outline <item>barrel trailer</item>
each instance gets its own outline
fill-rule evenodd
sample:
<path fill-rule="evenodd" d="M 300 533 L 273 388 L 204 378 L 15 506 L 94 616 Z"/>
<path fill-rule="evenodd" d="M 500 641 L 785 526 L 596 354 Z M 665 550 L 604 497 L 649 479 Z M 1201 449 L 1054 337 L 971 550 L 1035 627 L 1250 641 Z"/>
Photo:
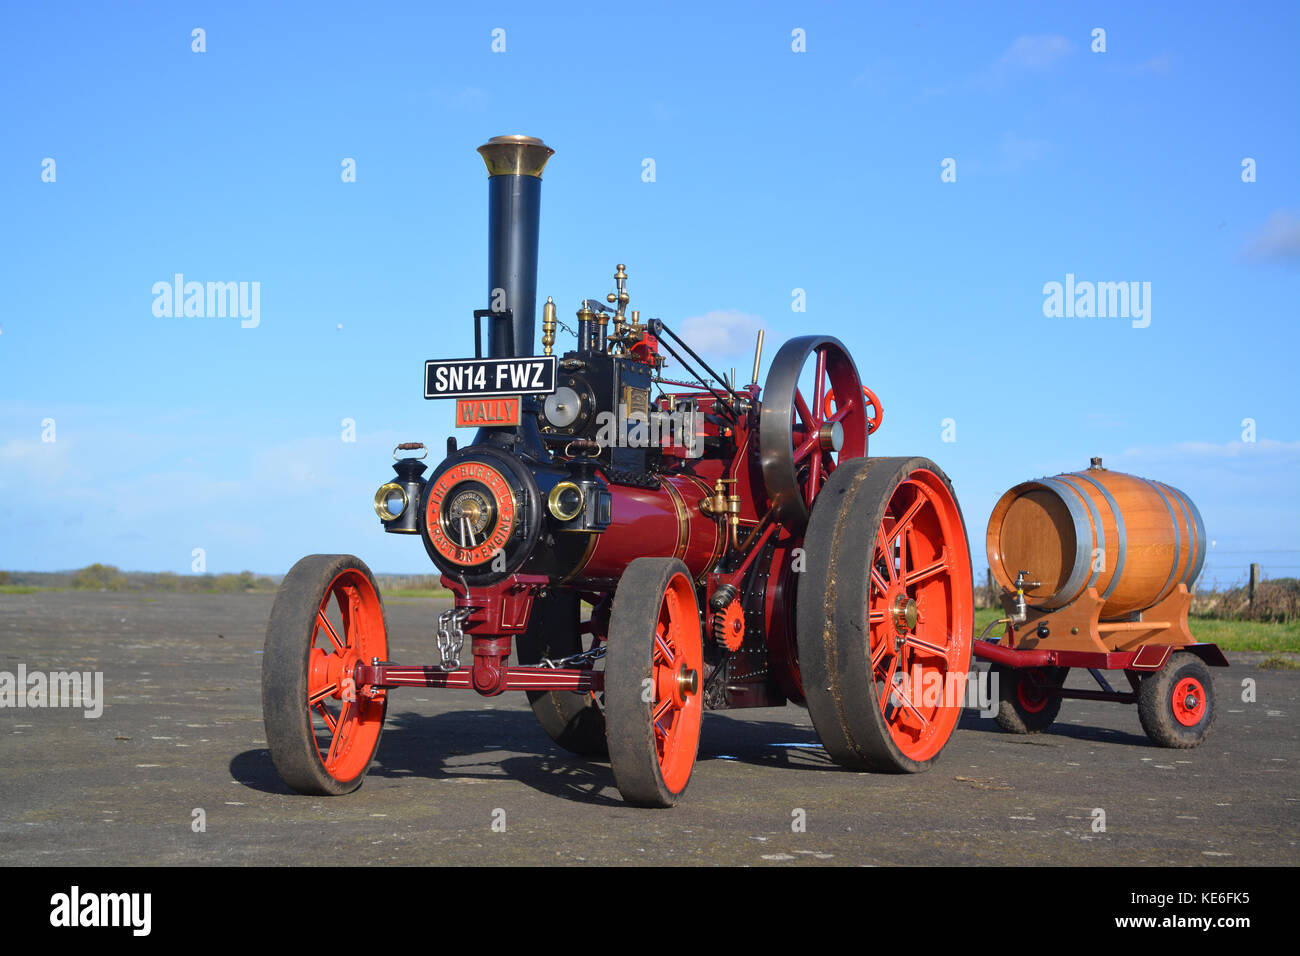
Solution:
<path fill-rule="evenodd" d="M 867 438 L 883 423 L 883 408 L 840 340 L 820 333 L 797 336 L 779 347 L 760 386 L 763 334 L 759 332 L 750 384 L 716 371 L 664 321 L 630 309 L 626 267 L 618 265 L 606 299 L 581 299 L 573 330 L 560 320 L 552 297 L 543 306 L 541 355 L 534 354 L 541 177 L 553 150 L 530 136 L 502 136 L 480 147 L 489 185 L 488 307 L 473 312 L 474 357 L 426 360 L 424 397 L 454 401 L 457 426 L 476 429 L 470 443 L 447 440 L 446 456 L 429 474 L 424 443 L 403 442 L 373 504 L 385 532 L 418 536 L 455 602 L 436 620 L 436 663 L 404 664 L 389 660 L 385 609 L 371 570 L 356 556 L 316 554 L 301 559 L 283 579 L 268 624 L 261 682 L 269 754 L 285 783 L 302 794 L 341 795 L 359 788 L 379 746 L 390 693 L 404 687 L 471 689 L 486 697 L 522 690 L 544 732 L 570 753 L 609 761 L 617 788 L 630 805 L 674 806 L 692 778 L 704 710 L 804 705 L 830 758 L 846 768 L 892 772 L 924 772 L 938 758 L 958 725 L 963 696 L 918 692 L 926 686 L 963 686 L 973 657 L 989 661 L 1000 680 L 998 723 L 1020 734 L 1047 729 L 1066 697 L 1136 703 L 1146 732 L 1161 746 L 1190 747 L 1202 741 L 1215 713 L 1209 667 L 1227 664 L 1215 646 L 1195 642 L 1187 628 L 1188 588 L 1204 560 L 1204 531 L 1195 506 L 1174 488 L 1100 468 L 1017 485 L 999 502 L 988 528 L 988 552 L 1007 612 L 976 641 L 971 561 L 964 519 L 950 481 L 938 465 L 924 457 L 870 457 Z M 1086 668 L 1098 679 L 1098 692 L 1064 688 L 1070 668 Z M 1105 670 L 1124 671 L 1130 690 L 1111 690 Z M 555 353 L 560 331 L 577 336 L 573 349 Z"/>

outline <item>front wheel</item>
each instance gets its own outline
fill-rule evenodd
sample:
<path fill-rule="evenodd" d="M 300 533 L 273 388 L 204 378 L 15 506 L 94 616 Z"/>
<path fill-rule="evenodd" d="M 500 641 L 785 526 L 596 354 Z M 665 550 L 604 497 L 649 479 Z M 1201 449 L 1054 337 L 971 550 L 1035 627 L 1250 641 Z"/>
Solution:
<path fill-rule="evenodd" d="M 703 709 L 703 650 L 701 624 L 694 586 L 686 565 L 678 559 L 638 558 L 631 563 L 619 581 L 610 616 L 605 674 L 605 713 L 608 748 L 614 779 L 625 801 L 636 806 L 671 807 L 687 788 L 697 755 Z"/>
<path fill-rule="evenodd" d="M 528 691 L 527 696 L 536 719 L 547 734 L 557 745 L 577 755 L 601 759 L 608 757 L 605 720 L 597 692 L 545 691 Z M 527 631 L 516 640 L 519 663 L 526 665 L 537 665 L 544 659 L 558 659 L 583 651 L 580 623 L 579 597 L 577 593 L 560 591 L 535 599 Z"/>
<path fill-rule="evenodd" d="M 357 692 L 354 676 L 357 665 L 387 658 L 386 621 L 378 590 L 368 566 L 352 555 L 311 555 L 300 560 L 283 579 L 268 624 L 263 663 L 262 696 L 268 748 L 277 771 L 292 789 L 310 795 L 342 795 L 358 789 L 377 749 L 386 711 L 385 691 L 369 697 Z"/>

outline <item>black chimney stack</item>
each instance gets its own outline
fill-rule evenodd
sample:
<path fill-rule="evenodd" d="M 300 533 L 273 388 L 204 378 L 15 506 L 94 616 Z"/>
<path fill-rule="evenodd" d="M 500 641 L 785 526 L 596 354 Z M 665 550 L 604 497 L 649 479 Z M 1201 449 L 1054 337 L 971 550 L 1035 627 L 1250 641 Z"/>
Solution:
<path fill-rule="evenodd" d="M 542 171 L 554 151 L 537 138 L 519 135 L 495 136 L 478 149 L 487 167 L 489 175 L 489 309 L 496 311 L 510 310 L 512 322 L 489 321 L 488 355 L 492 357 L 530 356 L 534 354 L 535 319 L 541 184 Z"/>

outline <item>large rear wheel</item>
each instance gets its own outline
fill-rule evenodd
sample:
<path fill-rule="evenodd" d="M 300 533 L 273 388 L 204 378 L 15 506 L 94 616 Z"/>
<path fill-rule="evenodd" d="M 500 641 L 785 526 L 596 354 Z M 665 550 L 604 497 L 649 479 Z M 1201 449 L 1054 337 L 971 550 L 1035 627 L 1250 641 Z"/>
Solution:
<path fill-rule="evenodd" d="M 340 795 L 358 789 L 377 749 L 386 711 L 386 693 L 381 690 L 371 697 L 358 693 L 354 679 L 356 665 L 387 658 L 386 625 L 383 606 L 370 569 L 359 559 L 350 555 L 311 555 L 300 560 L 283 579 L 268 624 L 263 663 L 262 694 L 267 743 L 273 763 L 288 786 L 303 794 Z"/>
<path fill-rule="evenodd" d="M 973 639 L 973 585 L 965 525 L 950 483 L 938 466 L 923 457 L 845 460 L 833 473 L 815 503 L 805 540 L 806 570 L 799 583 L 796 615 L 800 665 L 810 716 L 830 756 L 845 767 L 897 772 L 928 770 L 949 741 L 963 709 Z"/>

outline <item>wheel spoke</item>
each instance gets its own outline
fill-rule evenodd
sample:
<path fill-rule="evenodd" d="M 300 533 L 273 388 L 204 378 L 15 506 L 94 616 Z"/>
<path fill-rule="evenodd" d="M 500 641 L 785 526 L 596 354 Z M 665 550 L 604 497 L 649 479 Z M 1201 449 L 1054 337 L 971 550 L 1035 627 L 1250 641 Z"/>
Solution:
<path fill-rule="evenodd" d="M 310 707 L 314 707 L 322 702 L 336 691 L 338 687 L 338 683 L 330 683 L 310 694 L 308 701 Z"/>
<path fill-rule="evenodd" d="M 854 404 L 851 400 L 842 405 L 839 404 L 837 399 L 836 406 L 836 411 L 831 415 L 825 418 L 823 424 L 827 424 L 840 422 L 850 414 L 853 410 Z"/>
<path fill-rule="evenodd" d="M 888 583 L 881 575 L 875 563 L 873 563 L 870 570 L 871 581 L 882 594 L 888 589 Z M 874 612 L 882 615 L 882 620 L 884 612 Z"/>
<path fill-rule="evenodd" d="M 888 574 L 890 583 L 896 583 L 898 579 L 896 572 L 892 553 L 885 535 L 883 525 L 877 529 L 877 552 L 883 556 Z"/>
<path fill-rule="evenodd" d="M 333 734 L 337 731 L 337 723 L 325 705 L 323 701 L 318 701 L 314 706 L 318 714 L 323 720 L 330 732 Z"/>
<path fill-rule="evenodd" d="M 824 413 L 824 405 L 826 389 L 826 372 L 827 354 L 825 349 L 819 349 L 817 353 L 815 379 L 814 398 L 812 410 L 815 415 L 820 415 Z"/>
<path fill-rule="evenodd" d="M 803 422 L 805 429 L 815 434 L 817 429 L 816 421 L 812 412 L 803 398 L 800 391 L 796 389 L 794 397 L 795 410 L 799 417 Z"/>
<path fill-rule="evenodd" d="M 913 648 L 926 651 L 943 657 L 947 659 L 949 653 L 948 648 L 926 641 L 913 635 L 907 635 L 904 639 L 905 644 Z"/>
<path fill-rule="evenodd" d="M 908 552 L 908 526 L 901 524 L 895 525 L 895 530 L 898 530 L 898 578 L 895 580 L 906 580 L 909 553 Z"/>
<path fill-rule="evenodd" d="M 879 669 L 880 661 L 882 660 L 891 642 L 887 634 L 878 643 L 871 653 L 871 661 L 873 676 Z"/>
<path fill-rule="evenodd" d="M 813 430 L 809 438 L 794 450 L 794 463 L 797 465 L 810 455 L 814 449 L 818 447 L 820 443 L 820 437 L 816 430 Z"/>
<path fill-rule="evenodd" d="M 896 527 L 909 525 L 922 507 L 926 504 L 927 500 L 922 494 L 918 493 L 916 501 L 915 500 L 898 520 Z"/>
<path fill-rule="evenodd" d="M 325 615 L 323 606 L 317 613 L 317 619 L 318 625 L 324 629 L 336 652 L 341 654 L 344 649 L 344 645 L 340 640 L 334 628 Z"/>
<path fill-rule="evenodd" d="M 936 575 L 946 572 L 948 568 L 947 554 L 945 553 L 935 562 L 923 568 L 915 570 L 905 577 L 904 584 L 909 587 Z"/>
<path fill-rule="evenodd" d="M 334 729 L 334 733 L 328 753 L 325 759 L 327 769 L 331 763 L 337 760 L 339 751 L 347 742 L 350 724 L 355 715 L 351 713 L 356 709 L 353 701 L 346 701 L 341 711 L 338 722 Z"/>
<path fill-rule="evenodd" d="M 663 717 L 668 710 L 672 707 L 673 703 L 672 698 L 667 698 L 659 703 L 658 707 L 652 712 L 652 721 L 657 724 Z"/>
<path fill-rule="evenodd" d="M 670 646 L 665 640 L 661 633 L 656 632 L 655 637 L 655 649 L 659 652 L 661 660 L 664 666 L 671 667 L 674 661 L 673 652 Z"/>
<path fill-rule="evenodd" d="M 890 665 L 884 677 L 884 689 L 879 701 L 880 707 L 883 714 L 895 687 L 893 681 L 893 677 L 897 669 L 901 654 L 896 653 L 891 658 Z M 889 639 L 887 639 L 881 643 L 886 645 Z"/>

